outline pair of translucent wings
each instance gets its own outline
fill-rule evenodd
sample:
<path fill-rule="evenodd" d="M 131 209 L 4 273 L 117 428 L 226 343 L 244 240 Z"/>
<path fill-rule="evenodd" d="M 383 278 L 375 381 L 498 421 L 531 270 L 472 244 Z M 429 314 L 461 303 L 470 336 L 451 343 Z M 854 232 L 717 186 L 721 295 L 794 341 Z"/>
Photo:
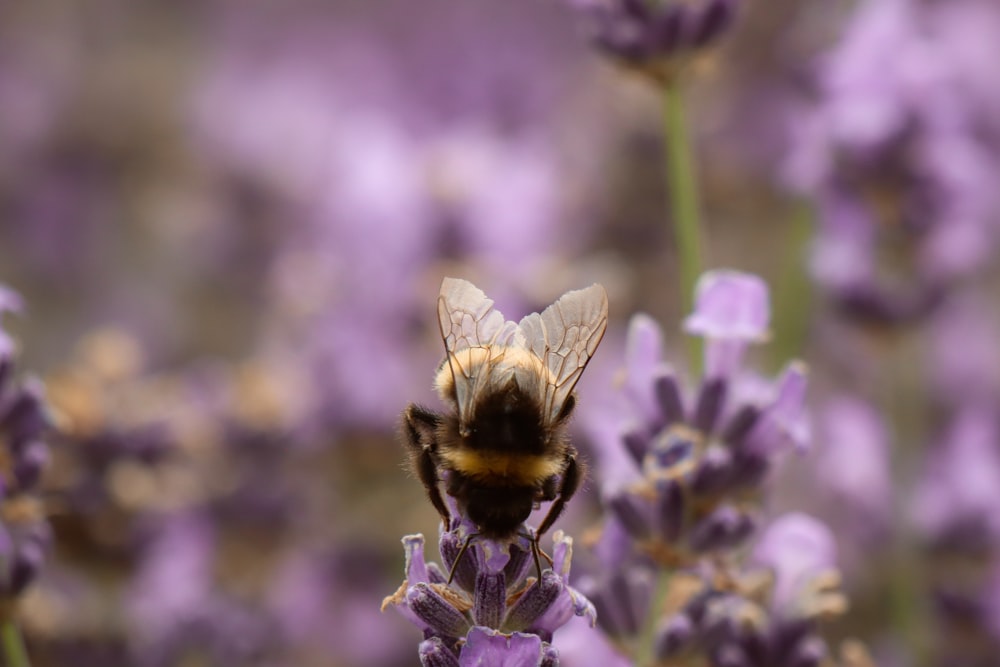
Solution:
<path fill-rule="evenodd" d="M 502 360 L 506 349 L 517 348 L 530 352 L 547 372 L 539 373 L 540 393 L 543 405 L 543 417 L 551 424 L 556 422 L 566 402 L 604 335 L 608 317 L 608 301 L 604 288 L 597 284 L 565 294 L 541 313 L 530 314 L 519 322 L 507 321 L 482 291 L 469 282 L 461 279 L 444 278 L 438 302 L 439 323 L 454 381 L 460 421 L 469 424 L 477 396 L 492 382 L 491 374 Z"/>

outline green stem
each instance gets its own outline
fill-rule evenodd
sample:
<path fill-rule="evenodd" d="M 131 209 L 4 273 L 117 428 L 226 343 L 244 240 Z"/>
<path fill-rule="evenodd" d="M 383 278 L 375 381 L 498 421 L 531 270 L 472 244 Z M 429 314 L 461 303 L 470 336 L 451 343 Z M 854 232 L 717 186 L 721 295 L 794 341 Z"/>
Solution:
<path fill-rule="evenodd" d="M 22 636 L 16 624 L 13 620 L 7 620 L 3 622 L 1 631 L 2 637 L 3 651 L 6 667 L 30 667 L 30 662 Z"/>
<path fill-rule="evenodd" d="M 808 337 L 812 298 L 811 283 L 807 276 L 804 259 L 807 254 L 807 246 L 812 234 L 813 211 L 807 202 L 798 202 L 795 206 L 790 219 L 785 261 L 781 271 L 781 277 L 772 291 L 774 303 L 773 314 L 773 339 L 768 347 L 773 367 L 777 370 L 791 359 L 801 357 Z"/>
<path fill-rule="evenodd" d="M 703 267 L 699 196 L 694 156 L 691 148 L 681 81 L 675 79 L 664 86 L 663 109 L 668 193 L 679 263 L 679 284 L 684 312 L 691 312 L 694 301 L 694 289 Z M 692 375 L 700 374 L 702 362 L 700 339 L 692 338 L 688 350 Z"/>
<path fill-rule="evenodd" d="M 894 478 L 892 558 L 887 605 L 892 622 L 909 650 L 913 666 L 922 667 L 930 664 L 929 626 L 930 621 L 922 587 L 927 585 L 917 537 L 907 519 L 909 515 L 910 495 L 917 479 L 919 462 L 925 454 L 919 447 L 929 429 L 924 417 L 929 412 L 930 401 L 925 392 L 925 373 L 921 362 L 924 352 L 919 335 L 911 331 L 903 331 L 886 343 L 890 348 L 884 403 L 892 422 L 896 442 L 892 449 Z"/>
<path fill-rule="evenodd" d="M 640 635 L 634 662 L 638 667 L 652 667 L 656 662 L 655 650 L 656 634 L 663 612 L 663 608 L 670 586 L 671 572 L 662 568 L 657 571 L 648 615 Z"/>

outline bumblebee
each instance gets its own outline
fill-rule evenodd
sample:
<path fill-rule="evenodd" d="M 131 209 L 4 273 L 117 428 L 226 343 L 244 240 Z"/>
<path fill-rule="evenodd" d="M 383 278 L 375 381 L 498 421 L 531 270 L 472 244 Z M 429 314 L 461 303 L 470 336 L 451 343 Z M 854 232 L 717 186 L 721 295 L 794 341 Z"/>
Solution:
<path fill-rule="evenodd" d="M 411 403 L 403 413 L 403 432 L 413 468 L 448 530 L 452 520 L 439 486 L 455 499 L 459 511 L 476 526 L 453 565 L 452 573 L 472 539 L 479 536 L 496 541 L 514 541 L 533 509 L 543 502 L 553 502 L 531 540 L 537 568 L 538 564 L 538 538 L 553 525 L 582 482 L 586 472 L 564 430 L 576 404 L 574 388 L 604 335 L 608 317 L 607 293 L 599 284 L 565 294 L 542 312 L 528 315 L 519 322 L 506 321 L 487 296 L 468 281 L 445 277 L 436 308 L 446 355 L 436 372 L 434 387 L 450 411 L 440 414 Z"/>

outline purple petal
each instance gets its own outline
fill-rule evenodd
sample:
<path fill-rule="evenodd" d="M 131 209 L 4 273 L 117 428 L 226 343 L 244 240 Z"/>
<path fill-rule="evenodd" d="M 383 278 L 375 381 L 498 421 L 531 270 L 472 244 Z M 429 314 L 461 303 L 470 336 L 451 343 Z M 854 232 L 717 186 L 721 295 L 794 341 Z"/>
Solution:
<path fill-rule="evenodd" d="M 688 333 L 711 339 L 724 339 L 748 341 L 760 341 L 766 338 L 770 315 L 768 288 L 762 279 L 754 275 L 732 271 L 712 271 L 702 275 L 696 288 L 696 310 L 684 321 L 684 328 Z"/>
<path fill-rule="evenodd" d="M 509 636 L 491 629 L 476 626 L 469 631 L 466 643 L 461 650 L 459 661 L 461 667 L 535 667 L 540 663 L 542 656 L 542 641 L 537 635 L 514 633 Z"/>
<path fill-rule="evenodd" d="M 407 582 L 411 586 L 421 582 L 430 582 L 430 577 L 424 555 L 424 546 L 425 540 L 422 534 L 406 535 L 402 540 L 405 552 L 405 574 Z"/>
<path fill-rule="evenodd" d="M 471 625 L 466 617 L 428 584 L 420 583 L 407 589 L 405 597 L 406 604 L 410 611 L 428 628 L 437 634 L 449 637 L 460 637 L 464 635 Z"/>
<path fill-rule="evenodd" d="M 778 380 L 774 397 L 746 438 L 745 445 L 748 451 L 766 455 L 772 454 L 783 449 L 788 445 L 792 445 L 796 450 L 802 451 L 808 448 L 811 436 L 810 424 L 805 407 L 805 399 L 808 382 L 807 368 L 800 362 L 791 362 Z"/>
<path fill-rule="evenodd" d="M 553 535 L 553 570 L 562 577 L 564 583 L 568 583 L 568 577 L 570 570 L 573 551 L 573 539 L 560 530 Z"/>
<path fill-rule="evenodd" d="M 805 514 L 791 512 L 772 522 L 753 551 L 753 561 L 773 569 L 776 579 L 772 602 L 777 610 L 788 609 L 793 603 L 796 593 L 809 583 L 811 577 L 836 566 L 836 542 L 830 530 L 821 522 Z"/>
<path fill-rule="evenodd" d="M 648 315 L 640 313 L 633 316 L 630 321 L 627 335 L 625 355 L 625 384 L 623 390 L 625 395 L 638 411 L 640 418 L 646 422 L 655 422 L 660 415 L 654 391 L 655 380 L 658 375 L 669 371 L 662 362 L 663 356 L 663 337 L 659 324 Z"/>
<path fill-rule="evenodd" d="M 542 573 L 542 577 L 523 593 L 509 610 L 502 627 L 506 631 L 515 630 L 522 631 L 535 627 L 536 622 L 552 605 L 563 591 L 565 587 L 560 577 L 549 569 Z M 551 633 L 557 628 L 546 628 Z"/>

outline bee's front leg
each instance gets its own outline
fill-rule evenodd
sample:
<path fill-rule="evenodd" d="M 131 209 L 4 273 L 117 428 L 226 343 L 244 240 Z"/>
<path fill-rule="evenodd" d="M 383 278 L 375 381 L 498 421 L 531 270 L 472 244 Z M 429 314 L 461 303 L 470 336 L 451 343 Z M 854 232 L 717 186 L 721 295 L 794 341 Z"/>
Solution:
<path fill-rule="evenodd" d="M 438 468 L 435 456 L 437 448 L 437 429 L 441 421 L 440 415 L 414 404 L 410 404 L 403 413 L 405 440 L 411 455 L 411 466 L 424 486 L 430 501 L 441 517 L 447 531 L 450 527 L 450 514 L 445 504 L 439 488 Z"/>

